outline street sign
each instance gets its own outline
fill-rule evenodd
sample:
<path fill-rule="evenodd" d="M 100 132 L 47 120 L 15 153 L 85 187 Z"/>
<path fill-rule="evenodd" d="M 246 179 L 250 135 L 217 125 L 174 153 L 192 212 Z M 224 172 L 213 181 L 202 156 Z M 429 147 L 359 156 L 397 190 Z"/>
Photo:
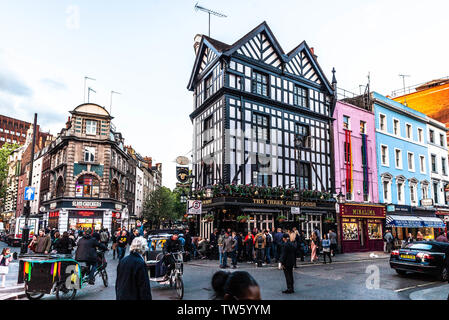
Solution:
<path fill-rule="evenodd" d="M 33 187 L 25 187 L 24 198 L 25 201 L 32 201 L 34 200 L 35 188 Z"/>
<path fill-rule="evenodd" d="M 294 214 L 300 214 L 300 208 L 298 207 L 291 207 L 291 213 Z"/>
<path fill-rule="evenodd" d="M 424 206 L 433 206 L 433 199 L 429 198 L 425 199 L 422 199 L 421 201 L 421 205 Z"/>
<path fill-rule="evenodd" d="M 189 200 L 188 203 L 188 214 L 197 214 L 197 215 L 201 214 L 202 210 L 202 202 L 198 200 Z"/>

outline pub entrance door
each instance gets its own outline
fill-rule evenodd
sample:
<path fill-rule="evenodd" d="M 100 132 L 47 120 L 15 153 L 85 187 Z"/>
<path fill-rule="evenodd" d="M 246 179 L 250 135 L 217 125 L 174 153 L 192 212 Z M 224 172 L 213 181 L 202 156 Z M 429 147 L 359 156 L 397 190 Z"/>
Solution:
<path fill-rule="evenodd" d="M 358 222 L 359 239 L 360 243 L 360 249 L 362 249 L 362 250 L 367 248 L 367 237 L 366 233 L 367 229 L 367 223 L 366 219 L 359 219 Z"/>

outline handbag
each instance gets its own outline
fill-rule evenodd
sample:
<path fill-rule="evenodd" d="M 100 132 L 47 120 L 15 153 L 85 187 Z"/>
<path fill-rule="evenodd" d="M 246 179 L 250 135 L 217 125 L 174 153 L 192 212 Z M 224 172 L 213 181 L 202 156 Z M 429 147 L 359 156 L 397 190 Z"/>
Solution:
<path fill-rule="evenodd" d="M 4 275 L 8 274 L 9 270 L 9 267 L 7 266 L 0 266 L 0 274 Z"/>

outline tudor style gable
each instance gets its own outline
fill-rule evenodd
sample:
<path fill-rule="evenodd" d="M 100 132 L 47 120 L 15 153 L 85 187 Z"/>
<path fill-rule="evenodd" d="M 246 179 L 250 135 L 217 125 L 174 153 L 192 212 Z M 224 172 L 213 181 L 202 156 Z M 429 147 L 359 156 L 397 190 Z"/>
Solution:
<path fill-rule="evenodd" d="M 300 51 L 290 58 L 289 63 L 286 63 L 285 71 L 291 74 L 302 77 L 318 84 L 323 83 L 312 61 L 308 56 L 305 48 Z"/>
<path fill-rule="evenodd" d="M 253 59 L 280 69 L 282 64 L 282 59 L 281 54 L 278 49 L 274 46 L 267 35 L 266 31 L 264 30 L 259 33 L 240 46 L 237 50 L 237 53 Z"/>

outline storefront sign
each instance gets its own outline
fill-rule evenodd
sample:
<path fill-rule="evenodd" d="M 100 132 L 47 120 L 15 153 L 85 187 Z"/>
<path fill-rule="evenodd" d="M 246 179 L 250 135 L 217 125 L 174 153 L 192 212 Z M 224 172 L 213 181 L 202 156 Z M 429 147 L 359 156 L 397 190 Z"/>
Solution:
<path fill-rule="evenodd" d="M 48 217 L 50 218 L 59 217 L 59 211 L 55 211 L 53 212 L 49 212 L 49 213 Z"/>
<path fill-rule="evenodd" d="M 73 201 L 72 204 L 73 207 L 80 208 L 97 208 L 102 206 L 100 205 L 102 205 L 100 201 Z"/>
<path fill-rule="evenodd" d="M 383 206 L 370 206 L 360 205 L 342 204 L 340 207 L 340 213 L 342 217 L 350 217 L 373 218 L 385 218 L 386 214 L 386 208 Z"/>
<path fill-rule="evenodd" d="M 253 203 L 256 204 L 275 205 L 283 206 L 302 207 L 316 207 L 316 203 L 314 202 L 305 202 L 295 201 L 279 200 L 259 199 L 253 199 Z"/>
<path fill-rule="evenodd" d="M 433 199 L 422 199 L 421 202 L 421 206 L 433 206 Z"/>
<path fill-rule="evenodd" d="M 93 211 L 79 211 L 78 214 L 80 216 L 86 217 L 91 216 L 92 216 L 96 213 Z"/>
<path fill-rule="evenodd" d="M 298 207 L 291 207 L 291 213 L 294 214 L 300 214 L 300 208 Z"/>

